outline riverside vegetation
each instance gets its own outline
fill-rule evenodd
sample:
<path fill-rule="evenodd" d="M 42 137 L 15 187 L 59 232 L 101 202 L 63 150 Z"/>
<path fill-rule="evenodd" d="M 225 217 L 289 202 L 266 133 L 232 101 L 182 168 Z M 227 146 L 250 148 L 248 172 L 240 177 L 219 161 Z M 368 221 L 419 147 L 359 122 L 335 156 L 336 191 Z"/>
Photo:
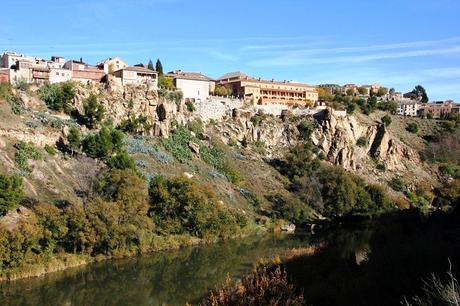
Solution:
<path fill-rule="evenodd" d="M 301 227 L 320 218 L 334 219 L 359 215 L 373 216 L 401 208 L 398 202 L 382 187 L 326 162 L 310 139 L 315 126 L 305 120 L 298 124 L 299 144 L 291 148 L 283 158 L 274 158 L 265 163 L 262 158 L 264 151 L 246 144 L 240 152 L 231 146 L 223 144 L 218 138 L 207 135 L 203 123 L 196 119 L 174 124 L 174 131 L 165 139 L 148 138 L 137 134 L 137 129 L 148 129 L 148 120 L 138 116 L 126 118 L 118 125 L 114 125 L 96 94 L 92 93 L 85 97 L 81 109 L 74 105 L 76 91 L 72 82 L 59 85 L 45 85 L 36 94 L 52 111 L 69 113 L 73 121 L 62 125 L 69 130 L 54 146 L 48 145 L 46 150 L 25 142 L 14 142 L 15 165 L 0 176 L 0 211 L 5 222 L 0 228 L 0 277 L 6 280 L 53 270 L 52 265 L 71 265 L 106 258 L 136 255 L 195 243 L 227 239 L 269 229 L 284 222 L 292 222 Z M 59 158 L 67 162 L 89 160 L 96 174 L 87 180 L 89 187 L 68 197 L 46 197 L 26 195 L 24 182 L 30 182 L 32 173 L 39 162 L 45 162 L 49 158 Z M 446 175 L 453 175 L 455 180 L 446 179 L 446 184 L 435 192 L 435 199 L 449 205 L 458 198 L 458 171 L 448 161 L 444 167 Z M 274 174 L 266 180 L 275 186 L 268 190 L 257 190 L 251 183 L 250 162 Z M 191 169 L 202 178 L 204 173 L 225 185 L 215 187 L 210 180 L 183 177 L 184 169 Z M 279 286 L 287 286 L 284 273 L 281 269 L 274 274 L 261 274 L 261 282 L 269 284 L 272 275 L 280 279 Z M 414 196 L 413 202 L 423 201 L 425 194 L 406 190 L 403 182 L 395 182 L 395 186 Z M 221 189 L 237 190 L 238 195 L 223 202 Z M 158 162 L 154 171 L 150 171 L 146 156 L 155 158 Z M 2 88 L 2 98 L 15 96 L 11 88 Z M 178 97 L 170 97 L 178 105 Z M 435 152 L 437 146 L 432 146 L 430 152 Z M 303 301 L 298 295 L 294 300 Z M 169 95 L 159 94 L 166 99 Z"/>

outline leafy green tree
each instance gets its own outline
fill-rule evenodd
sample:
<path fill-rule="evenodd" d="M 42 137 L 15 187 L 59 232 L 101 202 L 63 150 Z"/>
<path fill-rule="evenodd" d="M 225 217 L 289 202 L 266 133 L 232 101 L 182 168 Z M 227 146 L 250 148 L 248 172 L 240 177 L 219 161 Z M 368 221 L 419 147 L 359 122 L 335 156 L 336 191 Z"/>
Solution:
<path fill-rule="evenodd" d="M 214 92 L 215 95 L 220 96 L 230 96 L 232 94 L 232 90 L 231 88 L 227 86 L 221 85 L 217 84 L 219 85 L 216 85 Z"/>
<path fill-rule="evenodd" d="M 164 74 L 163 70 L 163 66 L 160 60 L 161 59 L 157 59 L 156 65 L 156 69 L 155 69 L 158 73 L 158 74 L 162 76 Z"/>
<path fill-rule="evenodd" d="M 173 79 L 169 77 L 162 75 L 160 75 L 159 78 L 158 86 L 161 88 L 163 88 L 169 90 L 174 90 L 175 88 L 173 81 Z"/>
<path fill-rule="evenodd" d="M 162 234 L 183 234 L 187 233 L 202 238 L 220 237 L 225 238 L 238 233 L 240 226 L 235 215 L 231 213 L 220 204 L 215 195 L 211 192 L 209 188 L 205 188 L 186 178 L 180 177 L 165 179 L 159 176 L 152 180 L 149 190 L 151 207 L 150 214 L 154 220 L 157 227 L 157 231 Z"/>
<path fill-rule="evenodd" d="M 83 105 L 84 111 L 84 115 L 83 117 L 87 126 L 90 128 L 95 128 L 97 124 L 101 122 L 104 116 L 105 110 L 103 106 L 98 102 L 97 97 L 96 95 L 92 94 L 84 101 Z"/>
<path fill-rule="evenodd" d="M 354 94 L 354 90 L 350 88 L 346 90 L 346 95 L 349 96 L 353 96 Z"/>
<path fill-rule="evenodd" d="M 63 111 L 66 113 L 70 114 L 73 109 L 72 102 L 75 96 L 74 85 L 70 82 L 63 82 L 65 83 L 53 84 L 46 84 L 40 88 L 38 92 L 40 97 L 47 105 L 51 109 L 57 111 Z"/>
<path fill-rule="evenodd" d="M 392 122 L 392 120 L 390 116 L 386 115 L 381 118 L 381 119 L 384 124 L 384 125 L 388 127 Z"/>
<path fill-rule="evenodd" d="M 410 92 L 405 94 L 404 97 L 409 98 L 415 100 L 419 100 L 423 103 L 428 103 L 429 99 L 426 91 L 424 87 L 420 85 L 418 85 Z"/>
<path fill-rule="evenodd" d="M 107 165 L 111 168 L 116 169 L 123 170 L 127 169 L 136 170 L 136 166 L 134 160 L 130 157 L 126 151 L 121 151 L 107 161 Z"/>
<path fill-rule="evenodd" d="M 117 153 L 120 153 L 123 149 L 123 141 L 124 135 L 121 131 L 103 126 L 97 134 L 91 135 L 86 136 L 83 142 L 83 151 L 89 156 L 93 158 L 98 158 L 106 161 L 108 160 Z"/>
<path fill-rule="evenodd" d="M 4 215 L 10 210 L 18 206 L 24 197 L 23 186 L 23 181 L 21 177 L 15 175 L 11 176 L 2 174 L 0 174 L 0 216 Z"/>
<path fill-rule="evenodd" d="M 412 122 L 408 124 L 406 128 L 407 131 L 414 134 L 417 133 L 418 133 L 418 129 L 419 129 L 417 124 L 414 122 Z"/>

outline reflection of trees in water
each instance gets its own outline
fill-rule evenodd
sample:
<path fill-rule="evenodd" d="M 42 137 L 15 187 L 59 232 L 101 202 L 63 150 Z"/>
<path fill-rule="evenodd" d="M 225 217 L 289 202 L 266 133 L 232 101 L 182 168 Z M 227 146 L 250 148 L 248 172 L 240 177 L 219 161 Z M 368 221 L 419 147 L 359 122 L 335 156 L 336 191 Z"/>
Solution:
<path fill-rule="evenodd" d="M 460 266 L 460 245 L 456 238 L 450 222 L 446 217 L 440 220 L 435 218 L 424 223 L 419 219 L 408 218 L 401 221 L 388 220 L 370 230 L 355 231 L 341 230 L 330 234 L 327 248 L 311 257 L 295 259 L 286 264 L 288 275 L 292 276 L 297 284 L 305 288 L 305 298 L 314 305 L 398 305 L 402 299 L 403 295 L 410 296 L 416 295 L 422 286 L 422 278 L 429 276 L 431 272 L 444 273 L 448 266 L 449 257 L 458 271 L 453 271 L 454 275 L 458 275 Z M 359 262 L 359 254 L 368 249 L 368 260 Z"/>
<path fill-rule="evenodd" d="M 0 294 L 0 304 L 37 305 L 50 305 L 50 301 L 57 305 L 69 304 L 76 305 L 139 305 L 178 304 L 183 305 L 185 301 L 197 301 L 210 290 L 223 281 L 228 273 L 240 276 L 246 272 L 258 258 L 276 255 L 285 249 L 306 244 L 301 238 L 292 236 L 285 239 L 278 240 L 271 236 L 265 237 L 255 237 L 225 242 L 207 246 L 185 248 L 179 251 L 163 252 L 134 259 L 107 261 L 84 267 L 51 274 L 40 280 L 25 280 L 14 283 L 0 285 L 0 291 L 8 293 L 8 300 Z"/>

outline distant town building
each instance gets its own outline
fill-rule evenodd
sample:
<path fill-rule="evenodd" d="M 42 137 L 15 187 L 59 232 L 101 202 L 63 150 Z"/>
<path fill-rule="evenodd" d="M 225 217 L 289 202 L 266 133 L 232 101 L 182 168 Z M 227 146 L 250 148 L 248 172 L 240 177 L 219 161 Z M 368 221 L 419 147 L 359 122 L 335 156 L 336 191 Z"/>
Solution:
<path fill-rule="evenodd" d="M 61 68 L 50 68 L 49 81 L 51 84 L 69 81 L 72 80 L 72 70 Z"/>
<path fill-rule="evenodd" d="M 204 101 L 210 97 L 210 93 L 214 92 L 215 86 L 215 81 L 208 77 L 200 73 L 194 72 L 186 72 L 179 70 L 167 72 L 166 76 L 172 78 L 176 88 L 182 91 L 183 97 L 186 101 Z"/>
<path fill-rule="evenodd" d="M 459 105 L 455 103 L 455 102 L 451 100 L 446 100 L 448 101 L 437 101 L 429 103 L 421 103 L 420 106 L 421 110 L 420 115 L 425 116 L 429 114 L 434 118 L 441 118 L 446 115 L 453 113 L 458 112 L 458 109 Z"/>
<path fill-rule="evenodd" d="M 411 99 L 407 99 L 398 102 L 398 115 L 414 117 L 418 116 L 419 112 L 419 104 L 417 101 L 409 100 Z"/>
<path fill-rule="evenodd" d="M 118 70 L 113 73 L 115 77 L 121 79 L 122 85 L 138 84 L 145 83 L 151 86 L 155 89 L 159 88 L 158 87 L 158 76 L 157 72 L 143 67 L 131 66 L 133 67 L 126 67 Z"/>
<path fill-rule="evenodd" d="M 250 77 L 240 72 L 233 73 L 229 73 L 219 78 L 218 83 L 219 84 L 231 87 L 234 95 L 260 105 L 267 104 L 303 105 L 302 106 L 314 104 L 318 99 L 318 93 L 315 87 L 310 85 L 286 81 L 280 82 L 273 80 L 263 80 Z"/>
<path fill-rule="evenodd" d="M 65 62 L 64 68 L 72 71 L 72 80 L 81 82 L 86 83 L 100 83 L 103 78 L 106 74 L 103 70 L 95 66 L 90 65 L 85 63 L 80 59 L 80 61 L 73 60 Z"/>
<path fill-rule="evenodd" d="M 129 67 L 128 63 L 123 60 L 119 57 L 112 57 L 114 58 L 109 58 L 103 61 L 97 65 L 100 69 L 104 70 L 105 74 L 114 73 L 115 71 L 119 71 L 121 69 Z"/>

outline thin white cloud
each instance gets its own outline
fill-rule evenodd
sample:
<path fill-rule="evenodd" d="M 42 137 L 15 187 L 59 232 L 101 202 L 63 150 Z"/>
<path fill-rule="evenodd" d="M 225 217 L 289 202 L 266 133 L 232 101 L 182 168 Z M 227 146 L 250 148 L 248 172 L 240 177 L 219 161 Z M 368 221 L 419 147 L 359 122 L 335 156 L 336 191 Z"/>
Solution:
<path fill-rule="evenodd" d="M 281 67 L 286 66 L 309 65 L 328 64 L 351 63 L 358 63 L 383 60 L 405 58 L 430 56 L 456 54 L 460 54 L 460 45 L 458 46 L 454 46 L 442 48 L 413 50 L 397 52 L 375 53 L 359 55 L 328 57 L 329 56 L 321 57 L 307 57 L 303 54 L 289 53 L 285 55 L 257 60 L 248 63 L 249 65 L 257 67 Z"/>

